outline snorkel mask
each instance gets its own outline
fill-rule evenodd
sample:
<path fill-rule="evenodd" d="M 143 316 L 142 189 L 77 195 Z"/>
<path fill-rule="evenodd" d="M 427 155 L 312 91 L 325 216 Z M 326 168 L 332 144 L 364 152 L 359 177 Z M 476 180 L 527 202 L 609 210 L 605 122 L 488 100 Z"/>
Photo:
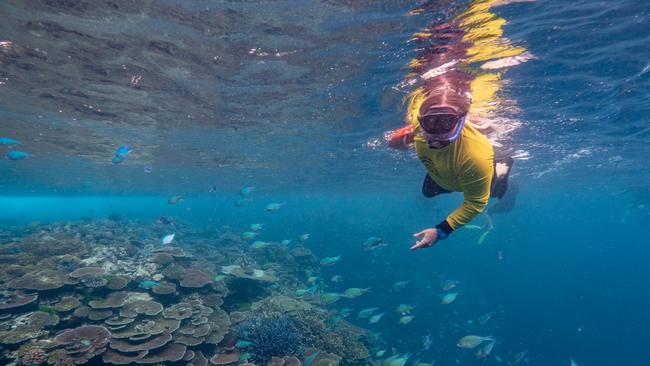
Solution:
<path fill-rule="evenodd" d="M 460 137 L 467 115 L 459 116 L 455 108 L 444 106 L 437 106 L 429 109 L 426 113 L 419 117 L 419 123 L 426 141 L 430 148 L 435 149 L 440 149 L 449 145 Z"/>

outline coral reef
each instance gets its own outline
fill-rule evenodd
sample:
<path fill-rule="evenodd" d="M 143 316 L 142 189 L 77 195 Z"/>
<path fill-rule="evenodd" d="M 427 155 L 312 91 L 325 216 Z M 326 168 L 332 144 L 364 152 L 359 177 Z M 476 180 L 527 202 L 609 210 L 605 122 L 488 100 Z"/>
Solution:
<path fill-rule="evenodd" d="M 332 314 L 315 303 L 291 296 L 297 288 L 308 287 L 307 278 L 319 275 L 318 261 L 307 248 L 298 245 L 292 249 L 275 242 L 262 250 L 252 250 L 246 241 L 229 229 L 201 229 L 177 220 L 174 228 L 180 239 L 172 245 L 162 246 L 159 239 L 167 232 L 158 225 L 119 219 L 41 224 L 37 223 L 15 229 L 2 237 L 5 243 L 0 248 L 0 354 L 0 364 L 67 366 L 89 364 L 141 365 L 150 364 L 172 364 L 197 366 L 242 364 L 250 366 L 268 363 L 279 366 L 300 366 L 308 348 L 320 351 L 313 363 L 323 366 L 361 363 L 368 354 L 363 341 L 363 333 L 342 320 L 334 326 L 327 320 Z M 250 346 L 235 346 L 238 340 L 250 342 Z"/>

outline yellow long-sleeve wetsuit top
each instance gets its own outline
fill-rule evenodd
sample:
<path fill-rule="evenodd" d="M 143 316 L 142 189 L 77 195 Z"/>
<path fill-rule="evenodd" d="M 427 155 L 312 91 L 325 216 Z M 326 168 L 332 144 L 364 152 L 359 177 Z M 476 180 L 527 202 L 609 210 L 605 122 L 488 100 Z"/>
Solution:
<path fill-rule="evenodd" d="M 417 155 L 427 169 L 427 173 L 438 185 L 447 190 L 451 191 L 464 192 L 464 202 L 450 214 L 445 221 L 455 230 L 466 224 L 483 211 L 487 204 L 490 194 L 492 180 L 494 173 L 494 151 L 491 143 L 483 134 L 469 124 L 465 124 L 460 137 L 448 146 L 441 149 L 433 149 L 428 146 L 420 129 L 417 115 L 421 103 L 412 103 L 410 110 L 411 123 L 413 123 L 415 148 Z"/>

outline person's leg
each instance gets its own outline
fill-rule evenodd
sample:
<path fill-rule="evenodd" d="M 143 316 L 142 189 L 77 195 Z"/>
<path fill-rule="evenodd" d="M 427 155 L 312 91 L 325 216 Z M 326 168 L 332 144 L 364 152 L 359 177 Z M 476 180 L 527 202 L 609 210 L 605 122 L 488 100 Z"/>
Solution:
<path fill-rule="evenodd" d="M 514 183 L 516 182 L 511 182 L 507 185 L 509 186 L 505 194 L 496 202 L 490 205 L 487 210 L 487 214 L 490 215 L 510 212 L 515 207 L 518 190 L 518 186 Z"/>
<path fill-rule="evenodd" d="M 447 193 L 451 192 L 441 187 L 426 173 L 425 178 L 423 183 L 422 192 L 425 197 L 430 198 L 440 194 Z"/>
<path fill-rule="evenodd" d="M 502 199 L 508 190 L 508 186 L 509 176 L 514 160 L 509 155 L 504 155 L 497 151 L 495 151 L 495 157 L 494 161 L 495 167 L 492 185 L 491 190 L 491 197 L 496 197 Z"/>

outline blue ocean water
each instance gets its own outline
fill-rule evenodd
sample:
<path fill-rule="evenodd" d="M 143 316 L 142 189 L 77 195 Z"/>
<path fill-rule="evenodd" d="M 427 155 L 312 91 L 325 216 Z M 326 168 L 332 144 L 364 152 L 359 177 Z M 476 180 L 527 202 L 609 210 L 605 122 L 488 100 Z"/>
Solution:
<path fill-rule="evenodd" d="M 370 288 L 369 293 L 355 299 L 342 299 L 325 307 L 336 310 L 352 308 L 349 322 L 381 334 L 385 349 L 417 353 L 423 336 L 431 333 L 434 343 L 421 362 L 440 364 L 479 364 L 474 351 L 455 346 L 460 336 L 478 334 L 497 338 L 493 354 L 508 364 L 518 352 L 527 351 L 522 365 L 569 364 L 572 357 L 578 365 L 646 364 L 645 345 L 650 322 L 645 311 L 650 302 L 647 237 L 650 232 L 650 170 L 646 163 L 650 144 L 650 66 L 648 49 L 650 5 L 643 1 L 543 1 L 512 3 L 494 9 L 506 22 L 504 36 L 533 53 L 535 59 L 507 70 L 503 93 L 517 101 L 518 126 L 512 144 L 529 155 L 515 162 L 512 180 L 520 190 L 514 211 L 494 216 L 494 228 L 479 246 L 480 230 L 462 229 L 432 248 L 411 253 L 412 233 L 434 225 L 462 201 L 460 193 L 428 200 L 420 194 L 424 169 L 413 153 L 392 151 L 383 142 L 383 133 L 403 125 L 406 90 L 397 90 L 416 51 L 410 35 L 424 27 L 444 22 L 473 2 L 333 1 L 279 2 L 166 1 L 142 4 L 117 1 L 115 7 L 90 2 L 40 1 L 29 4 L 11 0 L 0 4 L 0 41 L 11 42 L 0 49 L 0 136 L 20 140 L 19 146 L 0 146 L 3 150 L 18 149 L 31 154 L 26 160 L 0 160 L 0 224 L 14 228 L 27 224 L 102 219 L 116 213 L 123 220 L 153 222 L 162 215 L 202 227 L 228 228 L 241 233 L 252 223 L 264 223 L 260 240 L 279 241 L 310 233 L 306 246 L 319 258 L 342 255 L 341 263 L 321 269 L 322 291 L 338 292 L 350 287 Z M 439 284 L 446 279 L 457 280 L 458 298 L 451 304 L 441 305 Z M 385 315 L 376 325 L 355 317 L 358 310 L 378 306 Z M 415 305 L 413 323 L 401 325 L 395 307 L 401 303 Z M 364 253 L 362 243 L 370 236 L 383 237 L 389 246 Z M 252 202 L 237 208 L 238 190 L 253 185 Z M 110 164 L 120 146 L 133 147 L 122 163 Z M 493 312 L 490 321 L 482 328 L 468 322 Z M 405 14 L 424 3 L 432 9 L 412 17 Z M 184 194 L 184 202 L 169 206 L 168 197 Z M 276 213 L 264 209 L 270 202 L 285 203 Z M 391 290 L 395 281 L 410 281 L 402 291 Z M 328 280 L 336 274 L 345 278 L 341 284 Z M 484 215 L 472 224 L 486 225 Z M 485 364 L 500 364 L 493 356 Z"/>

